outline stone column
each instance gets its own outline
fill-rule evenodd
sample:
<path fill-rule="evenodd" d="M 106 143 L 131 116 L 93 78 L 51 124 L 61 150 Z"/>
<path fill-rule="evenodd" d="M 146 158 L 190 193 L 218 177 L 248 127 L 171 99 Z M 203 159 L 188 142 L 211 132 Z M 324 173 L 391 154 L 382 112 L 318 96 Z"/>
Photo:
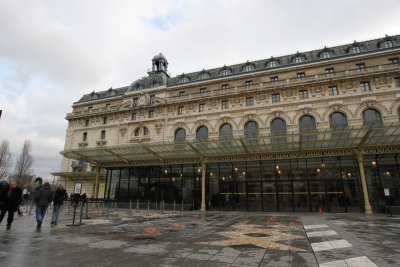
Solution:
<path fill-rule="evenodd" d="M 201 211 L 204 212 L 206 211 L 206 164 L 204 160 L 201 162 L 202 166 L 202 178 L 201 183 L 202 181 L 202 185 L 201 194 L 202 192 L 201 199 Z"/>
<path fill-rule="evenodd" d="M 359 166 L 360 175 L 362 187 L 363 191 L 364 201 L 365 214 L 372 214 L 372 209 L 370 203 L 367 185 L 364 169 L 363 155 L 362 154 L 360 151 L 357 151 L 356 154 Z"/>

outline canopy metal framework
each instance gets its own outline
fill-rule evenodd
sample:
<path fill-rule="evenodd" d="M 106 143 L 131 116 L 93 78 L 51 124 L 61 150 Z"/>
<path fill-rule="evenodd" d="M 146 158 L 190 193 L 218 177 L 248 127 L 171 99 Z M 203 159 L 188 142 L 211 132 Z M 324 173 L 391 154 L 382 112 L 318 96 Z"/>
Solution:
<path fill-rule="evenodd" d="M 310 157 L 352 155 L 357 152 L 364 154 L 391 153 L 400 152 L 400 125 L 397 121 L 389 124 L 356 126 L 331 129 L 322 129 L 310 131 L 302 131 L 284 132 L 280 134 L 274 134 L 251 136 L 229 137 L 211 139 L 175 142 L 166 142 L 131 144 L 112 146 L 101 146 L 93 148 L 84 148 L 65 150 L 60 153 L 67 158 L 86 161 L 102 167 L 137 166 L 168 164 L 178 164 L 208 162 L 239 161 L 244 160 Z"/>

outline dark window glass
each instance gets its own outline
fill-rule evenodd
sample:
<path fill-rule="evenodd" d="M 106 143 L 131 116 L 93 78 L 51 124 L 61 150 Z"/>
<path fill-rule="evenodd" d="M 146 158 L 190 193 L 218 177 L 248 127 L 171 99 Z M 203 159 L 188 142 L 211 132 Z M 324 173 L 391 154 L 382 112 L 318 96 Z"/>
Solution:
<path fill-rule="evenodd" d="M 224 100 L 223 102 L 222 100 L 222 109 L 228 109 L 229 107 L 229 101 L 228 100 Z"/>
<path fill-rule="evenodd" d="M 273 94 L 272 95 L 272 103 L 276 103 L 280 102 L 280 94 L 279 93 L 275 93 Z"/>
<path fill-rule="evenodd" d="M 207 139 L 208 137 L 208 128 L 204 126 L 201 126 L 197 129 L 196 134 L 196 139 Z"/>
<path fill-rule="evenodd" d="M 90 120 L 85 120 L 85 125 L 87 128 L 90 124 Z"/>
<path fill-rule="evenodd" d="M 339 94 L 338 91 L 337 86 L 332 86 L 328 88 L 329 94 L 331 96 L 335 96 Z"/>
<path fill-rule="evenodd" d="M 259 128 L 257 123 L 253 121 L 248 121 L 244 126 L 244 134 L 247 136 L 254 136 L 259 134 Z"/>
<path fill-rule="evenodd" d="M 107 117 L 103 117 L 103 124 L 107 124 L 107 120 L 108 121 Z"/>
<path fill-rule="evenodd" d="M 200 94 L 201 96 L 205 95 L 206 91 L 206 88 L 200 88 Z"/>
<path fill-rule="evenodd" d="M 220 137 L 225 136 L 232 136 L 232 126 L 229 124 L 224 124 L 220 127 L 219 131 L 219 135 Z"/>
<path fill-rule="evenodd" d="M 148 117 L 149 118 L 154 118 L 154 110 L 150 111 L 149 110 Z"/>
<path fill-rule="evenodd" d="M 273 76 L 275 77 L 271 77 L 270 80 L 272 82 L 277 82 L 278 80 L 278 76 Z"/>
<path fill-rule="evenodd" d="M 134 136 L 137 137 L 140 135 L 140 128 L 137 128 L 134 132 Z"/>
<path fill-rule="evenodd" d="M 280 118 L 276 118 L 278 119 L 274 119 L 271 123 L 271 133 L 274 134 L 281 134 L 286 132 L 286 124 L 284 120 Z"/>
<path fill-rule="evenodd" d="M 308 91 L 306 90 L 300 90 L 299 93 L 299 99 L 308 99 Z"/>
<path fill-rule="evenodd" d="M 390 58 L 389 61 L 390 64 L 393 65 L 398 65 L 399 63 L 399 59 L 397 58 Z"/>
<path fill-rule="evenodd" d="M 137 106 L 138 102 L 138 98 L 134 98 L 133 101 L 133 102 L 132 106 L 135 107 Z"/>
<path fill-rule="evenodd" d="M 176 114 L 181 115 L 183 114 L 183 107 L 181 106 L 179 107 L 178 108 L 178 113 Z"/>
<path fill-rule="evenodd" d="M 365 109 L 363 113 L 363 123 L 366 124 L 381 124 L 382 122 L 382 120 L 380 112 L 374 109 Z"/>
<path fill-rule="evenodd" d="M 252 85 L 253 83 L 250 79 L 249 81 L 245 81 L 245 86 L 246 88 L 250 88 Z"/>
<path fill-rule="evenodd" d="M 335 112 L 330 115 L 330 126 L 331 128 L 340 127 L 348 126 L 347 118 L 343 113 L 337 112 Z"/>
<path fill-rule="evenodd" d="M 147 127 L 143 127 L 143 132 L 144 136 L 148 136 L 150 133 L 148 128 Z"/>
<path fill-rule="evenodd" d="M 299 121 L 299 126 L 300 130 L 311 130 L 316 129 L 316 123 L 314 118 L 308 115 L 304 115 L 306 116 L 301 117 Z"/>
<path fill-rule="evenodd" d="M 84 132 L 83 135 L 83 141 L 87 141 L 87 132 Z"/>
<path fill-rule="evenodd" d="M 103 130 L 101 132 L 101 140 L 104 140 L 106 137 L 106 132 L 107 131 Z"/>
<path fill-rule="evenodd" d="M 178 129 L 177 129 L 175 133 L 175 137 L 174 140 L 177 141 L 185 141 L 186 139 L 186 133 L 185 129 L 181 128 L 180 128 Z"/>
<path fill-rule="evenodd" d="M 254 98 L 252 97 L 247 97 L 246 100 L 246 106 L 254 106 Z"/>
<path fill-rule="evenodd" d="M 137 117 L 136 113 L 132 113 L 131 116 L 131 120 L 136 120 Z"/>
<path fill-rule="evenodd" d="M 365 63 L 359 63 L 361 64 L 356 64 L 356 69 L 359 71 L 365 70 Z"/>
<path fill-rule="evenodd" d="M 360 82 L 360 88 L 362 92 L 368 92 L 372 91 L 370 86 L 369 82 Z"/>
<path fill-rule="evenodd" d="M 297 73 L 297 77 L 298 79 L 302 79 L 305 78 L 305 72 L 299 72 L 301 73 Z"/>
<path fill-rule="evenodd" d="M 155 95 L 151 95 L 150 98 L 150 105 L 156 104 L 155 103 Z"/>
<path fill-rule="evenodd" d="M 199 105 L 199 112 L 203 112 L 205 107 L 205 105 L 206 104 L 202 103 L 200 104 Z"/>
<path fill-rule="evenodd" d="M 400 78 L 398 77 L 396 77 L 395 80 L 395 85 L 396 87 L 400 87 Z"/>

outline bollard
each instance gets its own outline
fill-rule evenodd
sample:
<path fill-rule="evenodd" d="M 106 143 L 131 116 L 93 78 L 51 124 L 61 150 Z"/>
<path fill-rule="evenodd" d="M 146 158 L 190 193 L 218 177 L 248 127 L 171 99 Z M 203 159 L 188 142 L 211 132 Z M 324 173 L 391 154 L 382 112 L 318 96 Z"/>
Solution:
<path fill-rule="evenodd" d="M 139 199 L 137 199 L 137 203 L 136 207 L 137 213 L 139 210 Z"/>
<path fill-rule="evenodd" d="M 131 215 L 132 213 L 132 200 L 130 200 L 130 209 L 129 207 L 130 210 Z"/>
<path fill-rule="evenodd" d="M 86 212 L 85 216 L 86 214 L 85 219 L 90 219 L 88 216 L 88 203 L 86 203 Z"/>
<path fill-rule="evenodd" d="M 77 205 L 74 205 L 73 219 L 72 225 L 75 225 L 75 221 L 76 211 Z"/>
<path fill-rule="evenodd" d="M 109 211 L 111 203 L 110 201 L 109 204 L 107 206 L 107 219 L 109 219 Z"/>
<path fill-rule="evenodd" d="M 150 208 L 150 201 L 148 199 L 148 212 Z"/>
<path fill-rule="evenodd" d="M 164 212 L 164 207 L 165 201 L 163 199 L 162 204 L 162 209 Z"/>
<path fill-rule="evenodd" d="M 157 202 L 156 200 L 155 206 L 155 210 L 159 209 L 157 207 Z"/>
<path fill-rule="evenodd" d="M 184 210 L 184 204 L 182 199 L 182 213 Z"/>
<path fill-rule="evenodd" d="M 175 201 L 174 199 L 173 208 L 174 206 L 174 212 L 176 210 L 175 205 Z"/>
<path fill-rule="evenodd" d="M 192 211 L 194 212 L 195 211 L 194 204 L 194 200 L 192 200 Z"/>

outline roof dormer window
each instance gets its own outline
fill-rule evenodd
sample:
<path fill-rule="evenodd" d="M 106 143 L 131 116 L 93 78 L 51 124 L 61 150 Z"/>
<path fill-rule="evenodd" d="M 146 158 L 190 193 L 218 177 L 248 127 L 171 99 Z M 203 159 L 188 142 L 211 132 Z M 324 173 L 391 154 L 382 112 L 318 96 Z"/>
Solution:
<path fill-rule="evenodd" d="M 222 69 L 220 72 L 220 76 L 226 76 L 230 74 L 231 74 L 232 71 L 230 70 L 232 69 L 226 68 Z"/>
<path fill-rule="evenodd" d="M 210 74 L 206 72 L 202 72 L 201 74 L 200 72 L 199 79 L 201 80 L 205 79 L 210 78 Z"/>
<path fill-rule="evenodd" d="M 360 46 L 356 46 L 352 47 L 351 51 L 353 52 L 351 53 L 360 53 L 361 51 Z"/>
<path fill-rule="evenodd" d="M 247 64 L 249 65 L 245 65 L 243 68 L 244 73 L 245 72 L 249 72 L 253 70 L 253 66 L 251 64 Z"/>
<path fill-rule="evenodd" d="M 185 83 L 190 81 L 189 77 L 183 74 L 179 77 L 179 83 Z"/>
<path fill-rule="evenodd" d="M 325 51 L 321 53 L 321 58 L 325 59 L 330 58 L 330 54 L 329 51 Z"/>
<path fill-rule="evenodd" d="M 393 47 L 393 43 L 392 40 L 385 40 L 385 41 L 381 43 L 381 48 L 388 48 Z"/>

